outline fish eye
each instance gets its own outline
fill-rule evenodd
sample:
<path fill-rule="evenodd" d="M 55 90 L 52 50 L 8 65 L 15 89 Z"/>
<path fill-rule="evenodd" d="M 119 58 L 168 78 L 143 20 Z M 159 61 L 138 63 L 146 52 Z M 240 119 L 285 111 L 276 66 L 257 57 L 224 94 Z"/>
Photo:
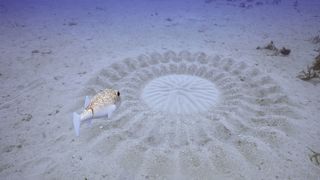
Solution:
<path fill-rule="evenodd" d="M 120 96 L 120 92 L 118 90 L 117 95 Z"/>

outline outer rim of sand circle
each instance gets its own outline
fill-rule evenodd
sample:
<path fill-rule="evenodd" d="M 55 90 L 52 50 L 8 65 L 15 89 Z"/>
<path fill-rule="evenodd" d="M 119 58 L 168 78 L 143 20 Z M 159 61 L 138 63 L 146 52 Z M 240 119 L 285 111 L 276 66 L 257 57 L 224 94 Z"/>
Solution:
<path fill-rule="evenodd" d="M 199 167 L 206 168 L 209 162 L 214 169 L 220 169 L 221 163 L 226 163 L 238 169 L 237 174 L 243 174 L 243 167 L 252 167 L 264 161 L 266 166 L 273 167 L 268 159 L 279 158 L 285 162 L 287 156 L 275 150 L 280 146 L 293 146 L 290 136 L 294 126 L 291 120 L 298 117 L 291 112 L 293 107 L 287 96 L 283 94 L 281 88 L 269 76 L 265 75 L 255 68 L 248 66 L 243 62 L 238 62 L 234 60 L 217 56 L 208 56 L 204 53 L 197 53 L 193 54 L 185 51 L 178 54 L 170 51 L 163 54 L 155 53 L 148 55 L 142 55 L 136 58 L 123 60 L 104 68 L 91 80 L 90 86 L 79 98 L 79 103 L 83 101 L 83 95 L 93 94 L 101 89 L 112 88 L 120 90 L 122 98 L 122 103 L 119 108 L 110 119 L 96 120 L 92 128 L 83 129 L 85 148 L 111 161 L 123 156 L 116 168 L 127 168 L 128 164 L 121 164 L 121 162 L 128 162 L 127 157 L 136 157 L 135 161 L 143 161 L 142 166 L 147 167 L 160 165 L 153 158 L 162 154 L 166 158 L 170 158 L 169 153 L 178 155 L 172 160 L 182 162 L 175 167 L 183 171 L 183 175 L 191 170 L 187 165 L 193 164 L 189 160 L 198 157 L 205 161 L 199 161 Z M 205 112 L 187 116 L 173 115 L 155 111 L 146 104 L 141 98 L 141 93 L 144 87 L 153 79 L 170 74 L 182 74 L 198 76 L 208 80 L 215 84 L 219 90 L 221 100 L 212 108 Z M 199 168 L 195 167 L 191 173 L 197 175 Z M 139 168 L 139 164 L 128 167 L 133 168 Z M 140 173 L 139 170 L 133 173 Z M 111 175 L 114 170 L 110 170 Z"/>
<path fill-rule="evenodd" d="M 219 55 L 209 56 L 202 52 L 196 53 L 191 53 L 187 51 L 182 51 L 177 54 L 172 51 L 169 51 L 162 54 L 154 53 L 147 55 L 141 55 L 136 58 L 128 58 L 113 64 L 101 70 L 97 77 L 91 80 L 91 88 L 86 89 L 85 94 L 93 94 L 102 89 L 107 88 L 114 88 L 120 90 L 123 102 L 119 110 L 121 113 L 129 108 L 134 112 L 133 117 L 140 113 L 149 114 L 155 113 L 141 98 L 141 93 L 146 84 L 152 80 L 159 77 L 172 74 L 180 74 L 198 76 L 214 83 L 221 93 L 221 100 L 216 106 L 216 108 L 210 109 L 202 116 L 206 118 L 220 119 L 226 116 L 223 114 L 232 112 L 233 116 L 241 117 L 241 119 L 233 117 L 238 123 L 235 125 L 243 128 L 248 127 L 252 128 L 268 126 L 273 123 L 277 128 L 289 130 L 286 126 L 288 123 L 287 119 L 294 116 L 291 112 L 283 114 L 276 106 L 270 108 L 270 104 L 279 104 L 285 106 L 286 109 L 290 109 L 290 103 L 288 97 L 282 93 L 282 90 L 272 78 L 263 74 L 257 68 L 249 67 L 245 62 L 237 62 L 229 58 L 222 58 Z M 258 114 L 262 113 L 261 115 L 252 117 L 247 115 L 253 113 Z M 245 122 L 242 118 L 246 118 Z"/>

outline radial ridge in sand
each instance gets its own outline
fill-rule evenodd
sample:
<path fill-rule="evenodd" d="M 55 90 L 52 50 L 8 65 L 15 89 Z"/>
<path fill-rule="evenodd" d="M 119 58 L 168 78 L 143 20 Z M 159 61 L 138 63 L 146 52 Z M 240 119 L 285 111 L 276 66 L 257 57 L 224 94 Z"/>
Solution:
<path fill-rule="evenodd" d="M 148 83 L 144 89 L 142 93 L 142 97 L 146 102 L 149 106 L 155 110 L 176 114 L 190 114 L 194 113 L 203 112 L 209 109 L 213 105 L 217 102 L 218 98 L 218 91 L 214 84 L 207 80 L 200 78 L 196 76 L 184 75 L 180 75 L 172 74 L 174 75 L 163 76 L 155 79 Z"/>
<path fill-rule="evenodd" d="M 249 172 L 256 167 L 263 169 L 273 168 L 272 171 L 265 171 L 262 176 L 269 176 L 269 172 L 281 174 L 287 165 L 286 158 L 294 159 L 292 155 L 279 153 L 277 149 L 293 147 L 294 142 L 288 135 L 295 131 L 292 122 L 297 118 L 290 100 L 282 91 L 280 86 L 268 76 L 253 67 L 248 66 L 245 62 L 238 62 L 232 59 L 219 56 L 208 56 L 204 53 L 191 53 L 187 51 L 183 51 L 177 54 L 171 51 L 162 54 L 154 53 L 147 55 L 141 55 L 136 58 L 129 58 L 102 69 L 100 73 L 89 82 L 89 87 L 82 96 L 92 94 L 100 89 L 111 87 L 120 90 L 122 98 L 122 104 L 111 119 L 93 125 L 95 129 L 83 130 L 83 135 L 86 139 L 86 147 L 90 147 L 87 151 L 93 151 L 103 157 L 105 162 L 114 162 L 117 173 L 101 165 L 101 170 L 116 177 L 123 178 L 119 176 L 120 171 L 126 172 L 130 169 L 130 177 L 144 175 L 152 178 L 157 173 L 160 179 L 202 179 L 208 177 L 221 178 L 225 173 L 226 167 L 231 167 L 234 175 L 250 179 Z M 132 157 L 141 163 L 134 165 Z M 274 167 L 274 160 L 280 163 Z"/>

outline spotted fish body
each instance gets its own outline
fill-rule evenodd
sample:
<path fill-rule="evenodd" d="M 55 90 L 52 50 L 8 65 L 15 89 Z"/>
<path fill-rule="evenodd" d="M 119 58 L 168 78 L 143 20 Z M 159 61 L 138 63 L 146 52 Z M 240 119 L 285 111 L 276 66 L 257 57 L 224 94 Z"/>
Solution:
<path fill-rule="evenodd" d="M 110 89 L 105 89 L 97 94 L 90 100 L 88 96 L 86 97 L 85 104 L 85 108 L 83 112 L 80 115 L 75 112 L 73 114 L 73 122 L 75 131 L 77 136 L 79 136 L 80 126 L 81 122 L 87 121 L 91 124 L 92 119 L 107 116 L 109 119 L 116 108 L 116 104 L 120 101 L 120 92 L 116 90 Z"/>

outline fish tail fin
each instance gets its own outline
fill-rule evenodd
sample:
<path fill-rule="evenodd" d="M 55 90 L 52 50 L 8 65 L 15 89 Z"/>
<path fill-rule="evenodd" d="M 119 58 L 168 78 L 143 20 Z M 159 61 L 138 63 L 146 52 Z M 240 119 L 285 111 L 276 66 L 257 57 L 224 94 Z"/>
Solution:
<path fill-rule="evenodd" d="M 84 108 L 87 108 L 85 107 L 89 106 L 90 102 L 90 98 L 91 97 L 87 96 L 85 98 Z"/>
<path fill-rule="evenodd" d="M 73 124 L 76 135 L 77 136 L 79 136 L 80 130 L 80 122 L 81 124 L 80 119 L 80 115 L 75 112 L 73 114 Z"/>

